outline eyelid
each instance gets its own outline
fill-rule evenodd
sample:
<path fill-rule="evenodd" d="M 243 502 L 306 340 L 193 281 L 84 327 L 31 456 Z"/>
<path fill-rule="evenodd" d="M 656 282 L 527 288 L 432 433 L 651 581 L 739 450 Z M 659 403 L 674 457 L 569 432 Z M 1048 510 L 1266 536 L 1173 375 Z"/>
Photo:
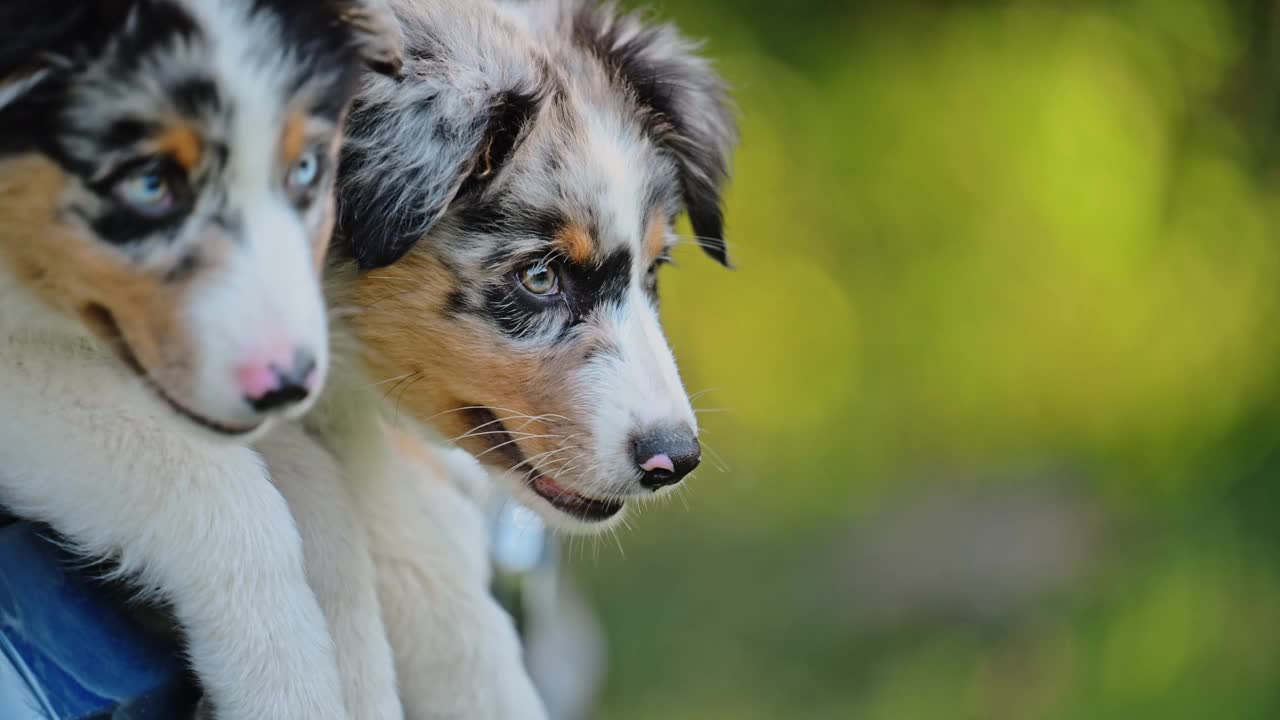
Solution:
<path fill-rule="evenodd" d="M 89 181 L 87 185 L 98 195 L 109 195 L 120 181 L 141 170 L 150 169 L 161 175 L 171 183 L 177 201 L 181 201 L 183 195 L 189 195 L 190 180 L 185 170 L 174 158 L 164 154 L 137 156 L 121 161 L 112 167 L 99 179 Z"/>
<path fill-rule="evenodd" d="M 97 179 L 93 180 L 93 184 L 108 187 L 113 186 L 128 176 L 146 168 L 154 168 L 158 170 L 169 171 L 176 162 L 164 155 L 143 155 L 131 157 L 117 163 L 109 168 Z"/>

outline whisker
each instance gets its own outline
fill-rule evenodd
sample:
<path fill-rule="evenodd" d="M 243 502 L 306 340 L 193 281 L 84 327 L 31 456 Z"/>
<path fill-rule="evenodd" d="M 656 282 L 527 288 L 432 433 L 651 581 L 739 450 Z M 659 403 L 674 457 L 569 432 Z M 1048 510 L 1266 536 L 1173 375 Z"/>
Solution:
<path fill-rule="evenodd" d="M 386 401 L 406 379 L 411 378 L 421 373 L 423 371 L 419 370 L 402 377 L 398 379 L 397 383 L 390 388 L 383 396 L 383 401 Z"/>
<path fill-rule="evenodd" d="M 394 382 L 411 376 L 420 371 L 415 371 L 403 375 L 387 379 L 369 384 L 368 387 L 376 387 L 390 382 Z"/>
<path fill-rule="evenodd" d="M 425 372 L 422 372 L 403 386 L 396 400 L 395 407 L 395 414 L 397 417 L 401 415 L 400 405 L 408 391 L 417 383 L 426 378 Z"/>
<path fill-rule="evenodd" d="M 718 391 L 722 388 L 716 387 L 709 387 L 694 393 L 689 396 L 689 400 L 691 403 L 706 394 Z"/>
<path fill-rule="evenodd" d="M 443 411 L 426 419 L 427 422 L 448 414 L 459 412 L 479 410 L 496 411 L 505 413 L 514 418 L 553 419 L 557 419 L 568 422 L 568 418 L 562 415 L 554 414 L 546 414 L 535 416 L 531 416 L 511 409 L 487 405 L 471 405 Z"/>
<path fill-rule="evenodd" d="M 519 436 L 524 438 L 543 437 L 557 437 L 559 436 L 541 435 L 517 431 L 511 431 L 505 430 L 496 430 L 480 432 L 469 431 L 447 441 L 450 443 L 456 443 L 461 440 L 475 437 L 479 437 L 493 435 L 502 435 Z"/>
<path fill-rule="evenodd" d="M 700 439 L 702 447 L 707 450 L 711 459 L 721 473 L 726 473 L 730 470 L 729 466 L 724 460 L 722 456 L 709 444 L 704 439 Z"/>
<path fill-rule="evenodd" d="M 474 456 L 477 460 L 491 452 L 516 443 L 518 441 L 514 439 L 494 446 Z M 554 438 L 559 436 L 553 435 L 534 435 L 524 439 Z"/>
<path fill-rule="evenodd" d="M 620 557 L 624 559 L 627 557 L 621 540 L 618 535 L 616 526 L 609 528 L 609 535 L 613 540 L 619 552 Z"/>

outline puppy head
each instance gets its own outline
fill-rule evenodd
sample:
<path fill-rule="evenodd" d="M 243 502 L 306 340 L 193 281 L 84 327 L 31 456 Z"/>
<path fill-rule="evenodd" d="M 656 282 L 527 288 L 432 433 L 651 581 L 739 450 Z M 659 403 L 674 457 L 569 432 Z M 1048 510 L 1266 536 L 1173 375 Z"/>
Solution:
<path fill-rule="evenodd" d="M 339 241 L 365 270 L 348 289 L 352 327 L 365 348 L 367 365 L 397 408 L 429 423 L 503 473 L 515 494 L 564 529 L 599 530 L 620 520 L 627 502 L 653 496 L 678 482 L 700 461 L 696 421 L 657 318 L 657 275 L 675 241 L 671 223 L 688 211 L 703 249 L 726 264 L 719 197 L 736 134 L 723 83 L 673 29 L 581 3 L 535 2 L 511 6 L 496 17 L 480 17 L 483 5 L 454 8 L 465 20 L 425 22 L 408 36 L 411 60 L 403 86 L 373 80 L 355 111 L 341 175 Z"/>
<path fill-rule="evenodd" d="M 382 63 L 388 52 L 383 41 L 369 34 L 364 6 L 340 0 L 301 3 L 284 0 L 44 0 L 6 5 L 0 12 L 0 26 L 20 29 L 0 49 L 0 260 L 21 286 L 57 313 L 109 342 L 175 412 L 222 436 L 246 436 L 277 415 L 299 413 L 326 375 L 327 329 L 318 276 L 332 223 L 332 185 L 341 125 L 356 84 L 361 54 Z"/>

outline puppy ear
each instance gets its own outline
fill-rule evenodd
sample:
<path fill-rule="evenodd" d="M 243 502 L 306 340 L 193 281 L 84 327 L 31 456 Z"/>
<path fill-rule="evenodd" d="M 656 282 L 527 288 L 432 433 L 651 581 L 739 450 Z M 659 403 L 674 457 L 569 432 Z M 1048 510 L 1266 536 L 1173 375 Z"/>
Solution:
<path fill-rule="evenodd" d="M 669 151 L 678 164 L 685 207 L 701 248 L 720 263 L 731 267 L 725 242 L 722 194 L 729 172 L 731 156 L 738 139 L 734 108 L 726 84 L 707 60 L 698 54 L 699 45 L 682 36 L 671 24 L 655 24 L 639 13 L 622 14 L 613 3 L 600 6 L 589 0 L 577 8 L 571 23 L 574 41 L 592 52 L 630 92 L 647 117 L 649 129 L 658 143 Z"/>
<path fill-rule="evenodd" d="M 402 27 L 390 5 L 390 0 L 348 0 L 340 10 L 342 19 L 355 31 L 361 54 L 370 69 L 393 78 L 402 77 L 405 53 L 405 41 Z"/>
<path fill-rule="evenodd" d="M 504 90 L 496 90 L 488 77 L 461 71 L 455 63 L 417 54 L 413 65 L 402 82 L 394 83 L 378 77 L 369 82 L 349 115 L 338 184 L 338 223 L 335 237 L 339 250 L 354 258 L 362 270 L 385 266 L 398 260 L 421 240 L 453 204 L 482 195 L 519 147 L 548 94 L 532 84 L 508 84 Z"/>
<path fill-rule="evenodd" d="M 92 2 L 77 0 L 21 0 L 16 2 L 0 2 L 0 155 L 29 151 L 43 142 L 49 129 L 48 114 L 53 104 L 64 90 L 67 74 L 104 46 L 123 23 L 131 11 L 133 0 L 103 0 Z"/>
<path fill-rule="evenodd" d="M 109 1 L 86 3 L 75 0 L 49 0 L 45 2 L 28 1 L 14 2 L 0 2 L 0 111 L 12 105 L 43 82 L 58 69 L 72 65 L 78 55 L 102 44 L 113 24 L 109 19 L 112 13 L 126 14 L 128 8 L 125 2 Z"/>

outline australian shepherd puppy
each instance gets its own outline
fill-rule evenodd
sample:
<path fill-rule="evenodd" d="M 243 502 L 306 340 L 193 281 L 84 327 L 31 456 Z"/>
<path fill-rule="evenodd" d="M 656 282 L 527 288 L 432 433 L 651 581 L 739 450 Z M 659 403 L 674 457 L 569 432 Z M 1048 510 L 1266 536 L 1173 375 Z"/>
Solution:
<path fill-rule="evenodd" d="M 340 683 L 323 617 L 305 580 L 301 544 L 286 507 L 248 443 L 276 420 L 301 414 L 317 393 L 328 369 L 327 326 L 319 275 L 333 220 L 331 193 L 342 126 L 365 57 L 386 68 L 397 66 L 396 46 L 380 34 L 395 27 L 381 9 L 350 0 L 24 0 L 0 6 L 0 408 L 0 503 L 24 516 L 48 523 L 81 553 L 116 561 L 121 572 L 170 605 L 185 634 L 187 655 L 219 717 L 310 720 L 344 717 Z"/>
<path fill-rule="evenodd" d="M 700 463 L 697 423 L 658 319 L 658 275 L 678 240 L 672 224 L 682 213 L 690 217 L 697 245 L 727 266 L 720 199 L 737 133 L 724 82 L 673 27 L 586 0 L 394 0 L 406 36 L 405 81 L 369 77 L 352 110 L 339 179 L 339 224 L 327 287 L 335 311 L 335 373 L 325 399 L 307 421 L 341 465 L 356 511 L 366 527 L 373 568 L 344 560 L 327 569 L 338 595 L 320 590 L 321 605 L 364 611 L 375 622 L 380 604 L 408 717 L 538 717 L 542 711 L 527 701 L 510 621 L 475 609 L 493 606 L 478 582 L 442 594 L 440 577 L 452 571 L 417 549 L 434 541 L 413 481 L 393 467 L 384 422 L 457 443 L 488 465 L 514 495 L 562 530 L 596 532 L 618 525 L 630 505 L 663 495 Z M 377 592 L 354 602 L 367 574 L 377 576 Z M 340 652 L 361 645 L 334 631 Z"/>

